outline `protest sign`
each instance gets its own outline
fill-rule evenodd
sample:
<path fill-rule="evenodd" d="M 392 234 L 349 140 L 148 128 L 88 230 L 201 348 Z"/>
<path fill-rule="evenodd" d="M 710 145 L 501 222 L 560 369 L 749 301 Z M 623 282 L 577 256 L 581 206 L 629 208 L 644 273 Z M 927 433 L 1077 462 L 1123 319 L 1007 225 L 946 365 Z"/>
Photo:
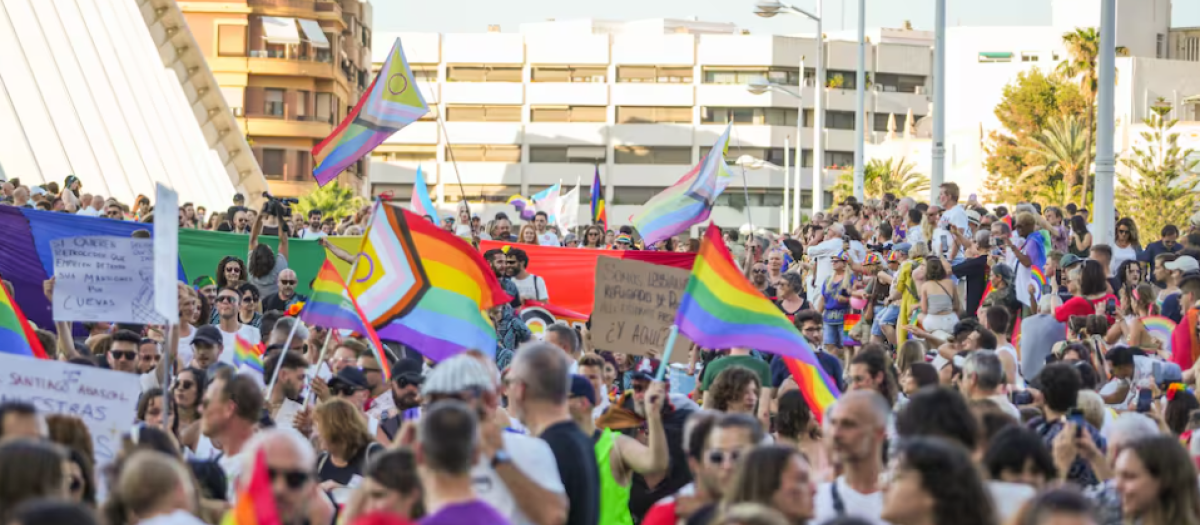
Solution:
<path fill-rule="evenodd" d="M 42 414 L 61 414 L 79 417 L 89 430 L 93 442 L 97 473 L 114 460 L 121 447 L 121 437 L 136 421 L 137 404 L 140 393 L 140 383 L 135 375 L 56 361 L 0 354 L 0 366 L 4 371 L 0 376 L 0 403 L 18 401 L 30 403 Z"/>
<path fill-rule="evenodd" d="M 690 275 L 688 270 L 636 261 L 611 258 L 599 258 L 596 263 L 595 294 L 592 316 L 591 340 L 596 349 L 640 355 L 662 356 L 668 332 L 674 320 Z M 691 341 L 681 334 L 677 338 L 671 357 L 672 362 L 687 362 Z"/>
<path fill-rule="evenodd" d="M 106 236 L 86 236 L 58 239 L 51 242 L 55 276 L 53 313 L 55 321 L 111 322 L 118 323 L 161 324 L 164 320 L 155 310 L 153 240 Z"/>
<path fill-rule="evenodd" d="M 179 217 L 178 196 L 176 192 L 158 182 L 156 190 L 156 204 L 154 209 L 153 240 L 154 284 L 154 304 L 156 312 L 172 323 L 178 322 L 178 231 Z"/>

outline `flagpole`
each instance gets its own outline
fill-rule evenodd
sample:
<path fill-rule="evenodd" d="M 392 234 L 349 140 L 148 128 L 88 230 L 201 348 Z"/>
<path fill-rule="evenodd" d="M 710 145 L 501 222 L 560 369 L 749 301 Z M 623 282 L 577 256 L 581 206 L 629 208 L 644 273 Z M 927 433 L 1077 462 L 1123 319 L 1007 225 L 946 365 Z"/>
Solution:
<path fill-rule="evenodd" d="M 280 371 L 285 360 L 283 354 L 290 350 L 290 344 L 299 326 L 302 322 L 298 314 L 293 318 L 295 322 L 290 331 L 281 350 L 281 354 L 274 369 L 268 386 L 266 392 L 266 398 L 270 400 Z M 264 354 L 264 363 L 266 358 Z"/>
<path fill-rule="evenodd" d="M 163 414 L 162 419 L 165 430 L 170 431 L 169 423 L 171 402 L 171 388 L 172 368 L 173 362 L 177 357 L 179 339 L 178 338 L 178 324 L 167 324 L 167 344 L 166 351 L 164 356 L 162 385 L 163 383 Z"/>
<path fill-rule="evenodd" d="M 744 207 L 750 231 L 748 236 L 752 239 L 755 235 L 755 231 L 752 220 L 750 210 L 750 200 L 748 194 L 748 183 L 746 175 L 746 171 L 744 163 L 738 162 L 740 168 L 743 176 L 743 187 L 745 203 Z M 741 151 L 740 134 L 739 136 L 737 128 L 733 128 L 735 139 L 738 143 L 738 150 Z"/>
<path fill-rule="evenodd" d="M 461 178 L 450 141 L 448 133 L 446 129 L 441 109 L 441 102 L 439 101 L 436 105 L 438 109 L 435 114 L 437 124 L 446 143 L 445 151 L 449 157 L 455 173 L 457 182 L 460 190 L 461 201 L 468 211 L 468 218 L 471 214 L 470 207 Z M 441 175 L 439 170 L 439 176 Z"/>

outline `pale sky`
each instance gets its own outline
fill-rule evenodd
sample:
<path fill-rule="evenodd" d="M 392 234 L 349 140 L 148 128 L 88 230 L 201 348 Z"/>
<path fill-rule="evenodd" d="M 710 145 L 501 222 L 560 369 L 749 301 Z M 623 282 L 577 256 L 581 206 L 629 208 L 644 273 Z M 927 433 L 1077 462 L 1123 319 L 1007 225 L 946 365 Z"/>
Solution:
<path fill-rule="evenodd" d="M 701 21 L 733 23 L 756 34 L 788 34 L 813 32 L 814 26 L 810 21 L 792 16 L 763 19 L 753 15 L 754 0 L 449 0 L 432 1 L 402 0 L 373 0 L 375 32 L 402 31 L 425 32 L 485 32 L 489 24 L 500 24 L 503 32 L 516 32 L 520 23 L 542 21 L 550 18 L 565 19 L 589 17 L 618 20 L 698 17 Z M 1015 26 L 1048 25 L 1050 21 L 1050 0 L 1007 0 L 996 2 L 977 0 L 948 0 L 947 17 L 949 26 Z M 910 20 L 916 29 L 933 29 L 934 0 L 866 0 L 866 26 L 871 27 L 902 27 L 904 20 Z M 824 0 L 826 30 L 854 29 L 858 0 Z M 1172 11 L 1172 27 L 1200 27 L 1200 0 L 1175 0 Z M 810 11 L 816 4 L 816 0 L 793 0 L 785 2 Z"/>

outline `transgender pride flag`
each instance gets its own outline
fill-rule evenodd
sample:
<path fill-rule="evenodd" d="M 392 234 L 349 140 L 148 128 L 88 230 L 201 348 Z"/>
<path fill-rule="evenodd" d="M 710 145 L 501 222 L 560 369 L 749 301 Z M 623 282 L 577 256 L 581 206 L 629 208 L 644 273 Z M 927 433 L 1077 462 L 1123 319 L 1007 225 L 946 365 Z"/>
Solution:
<path fill-rule="evenodd" d="M 437 211 L 432 202 L 421 167 L 419 166 L 415 176 L 414 185 L 410 203 L 410 209 L 415 213 L 422 216 L 426 215 L 431 216 L 434 220 L 435 224 L 440 224 L 440 220 L 438 216 Z"/>

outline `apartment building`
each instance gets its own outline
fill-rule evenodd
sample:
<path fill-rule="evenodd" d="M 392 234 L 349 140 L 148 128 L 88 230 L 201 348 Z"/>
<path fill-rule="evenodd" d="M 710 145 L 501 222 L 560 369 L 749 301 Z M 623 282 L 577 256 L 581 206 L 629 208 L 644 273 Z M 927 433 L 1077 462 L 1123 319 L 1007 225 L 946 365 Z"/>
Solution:
<path fill-rule="evenodd" d="M 178 2 L 197 41 L 219 83 L 222 92 L 250 144 L 274 195 L 296 197 L 314 189 L 312 148 L 329 135 L 357 101 L 371 79 L 372 4 L 358 0 L 187 0 Z M 358 162 L 338 177 L 339 181 L 361 192 L 366 175 L 366 162 Z"/>
<path fill-rule="evenodd" d="M 752 78 L 763 77 L 801 93 L 804 112 L 800 136 L 802 207 L 811 207 L 816 41 L 813 36 L 750 35 L 729 24 L 670 19 L 618 22 L 584 19 L 523 24 L 518 32 L 506 33 L 495 27 L 487 32 L 467 34 L 408 33 L 375 35 L 376 68 L 399 36 L 421 90 L 435 111 L 401 131 L 376 150 L 371 160 L 371 193 L 408 202 L 416 169 L 421 168 L 437 206 L 451 212 L 465 196 L 473 212 L 483 215 L 512 208 L 503 203 L 513 194 L 528 195 L 561 181 L 565 191 L 579 180 L 585 202 L 596 169 L 605 184 L 610 224 L 623 224 L 650 197 L 677 181 L 704 155 L 731 120 L 734 124 L 727 158 L 737 179 L 721 197 L 712 217 L 722 226 L 780 227 L 784 184 L 785 140 L 796 146 L 799 100 L 777 90 L 755 96 L 744 87 Z M 890 114 L 901 120 L 911 111 L 917 119 L 928 114 L 932 34 L 908 30 L 875 30 L 868 49 L 867 142 L 883 137 Z M 829 189 L 841 168 L 853 163 L 857 42 L 826 38 L 827 72 L 824 188 Z M 745 154 L 762 161 L 744 171 L 733 163 Z M 794 165 L 794 149 L 786 163 Z"/>

